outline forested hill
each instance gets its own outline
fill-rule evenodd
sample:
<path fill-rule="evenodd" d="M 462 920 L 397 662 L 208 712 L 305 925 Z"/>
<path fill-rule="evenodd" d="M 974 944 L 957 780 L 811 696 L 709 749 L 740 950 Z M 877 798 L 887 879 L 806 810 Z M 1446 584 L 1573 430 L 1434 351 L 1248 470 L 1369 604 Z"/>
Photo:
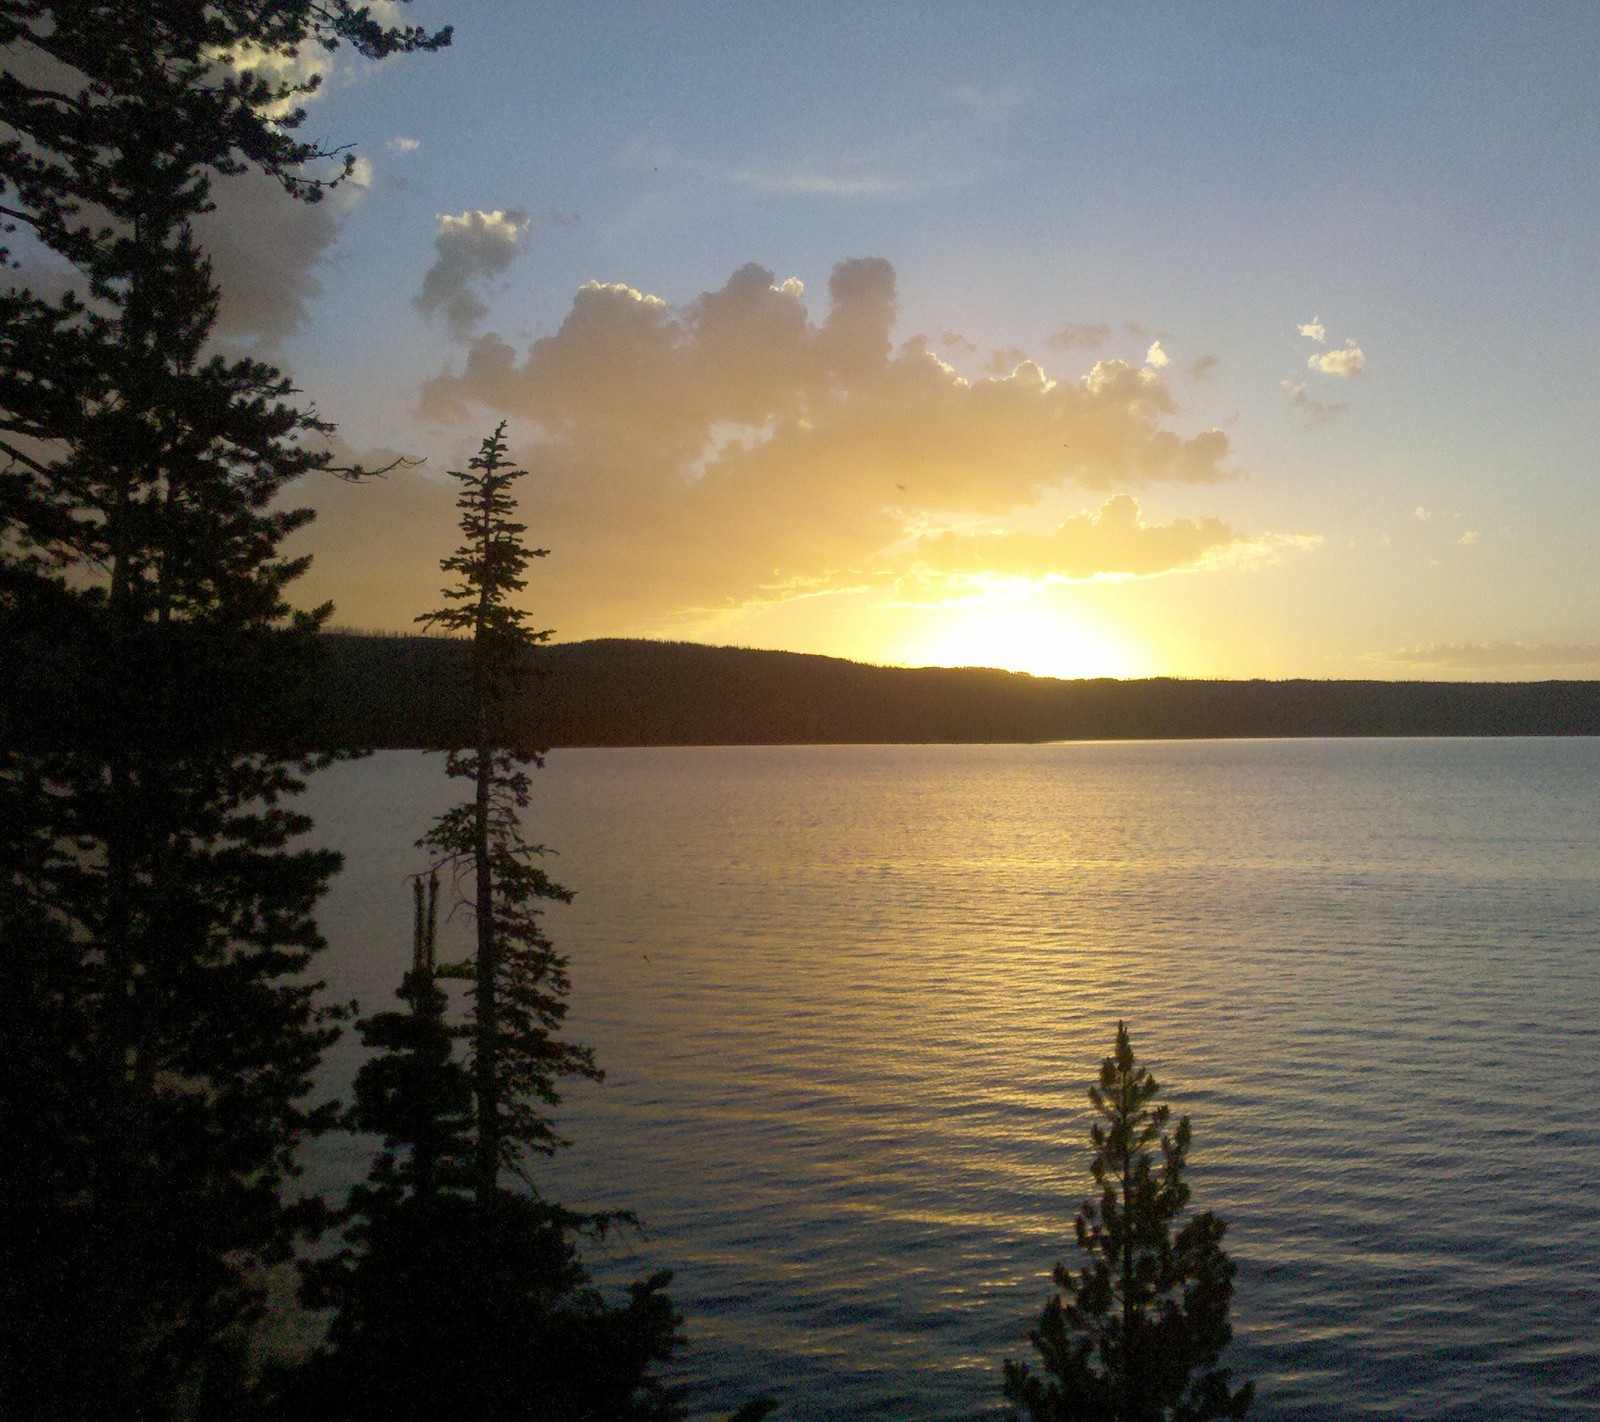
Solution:
<path fill-rule="evenodd" d="M 817 655 L 635 640 L 600 640 L 550 645 L 535 652 L 538 669 L 507 735 L 547 746 L 815 743 L 1020 742 L 1065 739 L 1600 734 L 1600 682 L 1467 683 L 1363 681 L 1058 680 L 983 669 L 883 668 Z M 435 637 L 326 635 L 318 738 L 338 743 L 397 747 L 465 744 L 463 681 L 466 644 Z"/>

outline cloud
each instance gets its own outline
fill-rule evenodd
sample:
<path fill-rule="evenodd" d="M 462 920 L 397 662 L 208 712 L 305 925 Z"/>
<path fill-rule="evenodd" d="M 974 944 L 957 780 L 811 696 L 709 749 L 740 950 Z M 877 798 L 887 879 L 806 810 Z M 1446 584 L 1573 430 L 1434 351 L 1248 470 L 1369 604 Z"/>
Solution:
<path fill-rule="evenodd" d="M 1160 341 L 1156 340 L 1150 346 L 1145 357 L 1145 364 L 1155 369 L 1162 369 L 1170 364 L 1170 358 L 1163 349 Z"/>
<path fill-rule="evenodd" d="M 1315 426 L 1326 423 L 1349 409 L 1349 402 L 1324 402 L 1309 394 L 1304 384 L 1285 380 L 1280 383 L 1288 393 L 1291 407 L 1304 417 L 1308 425 Z"/>
<path fill-rule="evenodd" d="M 1461 546 L 1472 546 L 1477 545 L 1480 541 L 1480 533 L 1476 530 L 1466 530 L 1461 535 L 1458 541 Z"/>
<path fill-rule="evenodd" d="M 458 340 L 468 340 L 489 309 L 477 293 L 486 281 L 505 272 L 520 249 L 521 239 L 531 223 L 527 214 L 517 209 L 490 211 L 470 210 L 457 216 L 441 215 L 435 243 L 436 259 L 424 277 L 421 291 L 413 300 L 413 305 L 427 317 L 442 313 L 449 333 Z"/>
<path fill-rule="evenodd" d="M 639 623 L 648 613 L 716 609 L 868 581 L 895 563 L 910 539 L 933 528 L 1013 518 L 1066 488 L 1118 491 L 1156 483 L 1201 484 L 1231 478 L 1229 438 L 1216 428 L 1183 433 L 1171 426 L 1177 407 L 1159 371 L 1101 360 L 1075 377 L 1054 378 L 1026 358 L 987 378 L 963 379 L 921 336 L 895 344 L 898 286 L 893 266 L 878 257 L 837 263 L 818 319 L 808 310 L 803 286 L 752 263 L 679 308 L 624 283 L 588 283 L 577 292 L 560 329 L 520 352 L 498 334 L 485 333 L 418 394 L 421 414 L 440 421 L 512 419 L 512 437 L 539 479 L 538 537 L 569 572 L 557 595 L 566 609 L 552 623 L 570 635 Z"/>
<path fill-rule="evenodd" d="M 1310 322 L 1299 325 L 1298 330 L 1301 336 L 1321 344 L 1326 342 L 1326 329 L 1319 317 L 1313 317 Z"/>
<path fill-rule="evenodd" d="M 350 177 L 327 192 L 319 203 L 292 200 L 277 182 L 256 171 L 214 177 L 210 186 L 214 209 L 195 220 L 196 237 L 210 257 L 221 294 L 216 332 L 223 339 L 255 339 L 270 345 L 296 333 L 305 323 L 308 306 L 321 290 L 315 271 L 336 243 L 348 215 L 372 184 L 371 165 L 359 158 Z M 202 56 L 217 80 L 228 70 L 256 75 L 274 85 L 321 84 L 335 69 L 338 57 L 312 41 L 289 53 L 248 44 L 229 49 L 210 47 Z M 7 49 L 5 70 L 27 84 L 41 83 L 60 93 L 78 95 L 87 82 L 82 74 L 23 38 Z M 317 93 L 297 94 L 267 110 L 278 118 L 317 99 Z M 336 177 L 344 159 L 333 155 L 303 176 Z"/>
<path fill-rule="evenodd" d="M 230 48 L 213 48 L 205 55 L 209 61 L 226 66 L 238 73 L 256 76 L 276 87 L 286 85 L 297 87 L 321 84 L 333 67 L 333 54 L 313 40 L 308 40 L 291 52 L 269 48 L 247 41 Z M 262 110 L 268 117 L 283 118 L 305 104 L 312 95 L 292 94 Z"/>
<path fill-rule="evenodd" d="M 578 215 L 566 213 L 553 207 L 547 210 L 544 220 L 548 226 L 559 229 L 570 229 L 578 227 L 582 221 Z"/>
<path fill-rule="evenodd" d="M 1077 323 L 1068 325 L 1048 339 L 1047 344 L 1054 348 L 1064 350 L 1093 350 L 1102 346 L 1110 339 L 1111 331 L 1108 323 Z"/>
<path fill-rule="evenodd" d="M 1106 500 L 1097 511 L 1086 511 L 1063 522 L 1052 533 L 951 531 L 918 537 L 911 560 L 917 568 L 948 576 L 964 575 L 1080 579 L 1106 575 L 1149 576 L 1194 566 L 1213 554 L 1244 540 L 1219 519 L 1180 519 L 1165 525 L 1144 524 L 1136 498 L 1121 492 Z"/>
<path fill-rule="evenodd" d="M 1189 372 L 1194 379 L 1203 379 L 1209 376 L 1212 371 L 1220 365 L 1220 358 L 1212 354 L 1205 354 L 1193 361 L 1189 367 Z"/>
<path fill-rule="evenodd" d="M 372 169 L 360 159 L 351 176 L 315 203 L 294 200 L 273 179 L 253 171 L 213 181 L 214 210 L 198 218 L 196 236 L 212 260 L 215 279 L 221 292 L 217 329 L 222 336 L 257 337 L 268 344 L 279 342 L 303 328 L 310 304 L 323 290 L 316 272 L 336 243 L 350 213 L 371 187 Z"/>
<path fill-rule="evenodd" d="M 1600 671 L 1600 643 L 1539 643 L 1502 642 L 1498 643 L 1438 643 L 1394 652 L 1381 659 L 1410 665 L 1479 672 L 1534 670 Z"/>
<path fill-rule="evenodd" d="M 1432 510 L 1418 504 L 1414 511 L 1414 515 L 1420 522 L 1427 522 L 1432 518 L 1433 514 Z"/>
<path fill-rule="evenodd" d="M 421 140 L 406 136 L 396 136 L 388 141 L 387 148 L 397 153 L 411 153 L 419 149 L 421 145 Z"/>
<path fill-rule="evenodd" d="M 942 163 L 907 162 L 904 156 L 873 151 L 856 154 L 808 156 L 785 163 L 747 166 L 730 171 L 726 176 L 733 183 L 765 195 L 904 201 L 969 185 L 981 175 L 976 169 L 955 167 Z"/>
<path fill-rule="evenodd" d="M 1021 348 L 1009 347 L 991 352 L 983 363 L 983 368 L 987 374 L 1004 376 L 1010 374 L 1020 365 L 1028 360 L 1028 353 Z"/>
<path fill-rule="evenodd" d="M 1307 364 L 1309 368 L 1343 379 L 1351 379 L 1363 374 L 1366 369 L 1364 352 L 1354 339 L 1348 339 L 1344 348 L 1313 354 L 1308 357 Z"/>

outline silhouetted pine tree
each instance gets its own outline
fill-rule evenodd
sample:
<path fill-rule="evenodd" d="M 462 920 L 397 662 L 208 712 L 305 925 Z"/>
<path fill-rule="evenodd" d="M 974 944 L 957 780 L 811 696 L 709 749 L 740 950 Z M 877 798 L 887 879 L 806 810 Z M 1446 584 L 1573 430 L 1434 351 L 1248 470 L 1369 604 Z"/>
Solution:
<path fill-rule="evenodd" d="M 1099 1084 L 1087 1094 L 1100 1120 L 1090 1128 L 1094 1152 L 1091 1170 L 1101 1198 L 1084 1202 L 1075 1219 L 1076 1240 L 1086 1262 L 1076 1272 L 1058 1263 L 1054 1276 L 1059 1293 L 1050 1299 L 1030 1337 L 1041 1357 L 1044 1377 L 1009 1359 L 1005 1364 L 1005 1394 L 1033 1422 L 1188 1422 L 1245 1416 L 1253 1396 L 1253 1383 L 1231 1390 L 1228 1370 L 1216 1366 L 1232 1334 L 1228 1321 L 1235 1267 L 1220 1245 L 1226 1225 L 1209 1211 L 1177 1227 L 1190 1197 L 1183 1173 L 1192 1133 L 1187 1115 L 1168 1136 L 1169 1107 L 1152 1104 L 1161 1089 L 1145 1068 L 1137 1065 L 1125 1025 L 1119 1023 L 1114 1053 L 1103 1060 Z M 1150 1148 L 1159 1139 L 1159 1162 Z"/>
<path fill-rule="evenodd" d="M 9 1417 L 157 1418 L 187 1411 L 240 1356 L 232 1339 L 259 1309 L 258 1271 L 287 1253 L 296 1218 L 282 1197 L 300 1138 L 330 1118 L 305 1106 L 311 1071 L 330 1035 L 303 974 L 320 942 L 311 912 L 338 856 L 289 845 L 309 824 L 288 807 L 306 763 L 258 749 L 294 744 L 295 691 L 315 617 L 291 615 L 284 592 L 303 565 L 279 556 L 280 540 L 308 516 L 273 506 L 291 480 L 328 465 L 300 442 L 326 426 L 292 403 L 289 383 L 269 365 L 208 354 L 218 295 L 191 221 L 208 207 L 210 175 L 256 167 L 308 198 L 324 183 L 298 166 L 321 155 L 276 108 L 304 91 L 231 70 L 219 57 L 250 41 L 281 52 L 307 41 L 348 42 L 367 55 L 431 46 L 443 38 L 384 28 L 345 2 L 271 4 L 0 2 L 0 223 L 73 269 L 67 291 L 53 296 L 12 283 L 0 296 L 0 636 L 25 647 L 66 643 L 74 660 L 53 724 L 0 754 L 0 820 L 14 870 L 0 887 L 0 987 L 14 1082 L 33 1094 L 8 1101 L 28 1149 L 0 1151 L 0 1184 L 8 1219 L 0 1292 L 0 1412 Z"/>
<path fill-rule="evenodd" d="M 567 965 L 543 934 L 538 907 L 540 900 L 568 901 L 571 893 L 550 879 L 538 862 L 545 849 L 526 840 L 519 817 L 529 802 L 531 783 L 525 767 L 543 765 L 540 751 L 521 743 L 524 735 L 507 717 L 511 695 L 527 672 L 527 651 L 550 635 L 527 627 L 527 614 L 510 601 L 526 584 L 523 575 L 530 561 L 547 551 L 527 548 L 510 489 L 526 472 L 507 465 L 503 421 L 470 462 L 468 472 L 450 471 L 462 483 L 457 502 L 464 542 L 441 566 L 460 580 L 445 590 L 448 606 L 419 618 L 423 623 L 471 635 L 470 688 L 474 746 L 449 753 L 447 773 L 471 782 L 471 797 L 447 811 L 420 843 L 471 889 L 462 894 L 474 917 L 472 1073 L 476 1098 L 476 1181 L 481 1200 L 491 1199 L 503 1168 L 522 1174 L 526 1151 L 548 1152 L 560 1144 L 548 1114 L 563 1076 L 599 1077 L 589 1049 L 562 1041 L 555 1034 L 566 1014 Z"/>

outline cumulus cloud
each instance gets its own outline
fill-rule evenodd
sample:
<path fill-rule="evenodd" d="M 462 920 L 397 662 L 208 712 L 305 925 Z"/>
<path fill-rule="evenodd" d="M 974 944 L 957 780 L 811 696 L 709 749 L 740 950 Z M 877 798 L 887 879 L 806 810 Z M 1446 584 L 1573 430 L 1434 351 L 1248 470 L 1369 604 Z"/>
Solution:
<path fill-rule="evenodd" d="M 1349 339 L 1343 348 L 1313 354 L 1308 357 L 1307 364 L 1309 368 L 1343 379 L 1351 379 L 1364 373 L 1366 369 L 1364 352 L 1354 339 Z"/>
<path fill-rule="evenodd" d="M 213 183 L 214 210 L 196 221 L 196 235 L 212 259 L 215 278 L 221 293 L 217 329 L 222 336 L 258 338 L 270 344 L 286 339 L 304 325 L 310 304 L 322 290 L 317 271 L 337 241 L 349 213 L 371 187 L 371 166 L 359 160 L 351 176 L 314 204 L 293 199 L 272 179 L 254 171 L 218 179 Z"/>
<path fill-rule="evenodd" d="M 1384 660 L 1418 666 L 1481 672 L 1543 670 L 1587 671 L 1593 673 L 1600 670 L 1600 643 L 1542 643 L 1501 642 L 1497 643 L 1439 643 L 1391 652 Z"/>
<path fill-rule="evenodd" d="M 1074 323 L 1063 328 L 1048 339 L 1047 344 L 1054 348 L 1064 350 L 1094 350 L 1104 345 L 1110 339 L 1111 331 L 1108 323 Z"/>
<path fill-rule="evenodd" d="M 471 340 L 462 360 L 427 383 L 418 397 L 421 413 L 441 422 L 510 420 L 519 452 L 532 472 L 530 522 L 563 570 L 550 622 L 572 636 L 632 625 L 662 610 L 706 611 L 872 582 L 901 566 L 910 540 L 939 528 L 1018 519 L 1042 500 L 1072 487 L 1113 493 L 1161 482 L 1198 485 L 1234 477 L 1223 431 L 1174 429 L 1176 405 L 1159 371 L 1109 359 L 1053 376 L 1027 358 L 986 378 L 961 377 L 923 338 L 894 339 L 899 295 L 890 263 L 865 257 L 837 264 L 814 316 L 801 283 L 752 264 L 681 307 L 625 284 L 592 282 L 578 290 L 560 329 L 520 351 L 495 332 Z M 1143 534 L 1144 542 L 1232 536 L 1204 523 Z M 1130 539 L 1116 505 L 1096 537 Z"/>
<path fill-rule="evenodd" d="M 208 59 L 240 73 L 253 75 L 276 87 L 287 86 L 297 89 L 320 84 L 333 67 L 333 54 L 316 42 L 308 41 L 292 52 L 270 49 L 251 42 L 245 42 L 230 49 L 216 48 L 209 51 Z M 269 117 L 283 118 L 304 104 L 309 96 L 305 93 L 293 93 L 263 110 Z"/>
<path fill-rule="evenodd" d="M 1313 317 L 1310 322 L 1299 325 L 1298 330 L 1301 336 L 1321 344 L 1326 343 L 1326 329 L 1319 317 Z"/>
<path fill-rule="evenodd" d="M 1466 530 L 1461 535 L 1458 541 L 1461 546 L 1472 546 L 1477 545 L 1480 541 L 1480 533 L 1476 530 Z"/>
<path fill-rule="evenodd" d="M 399 153 L 410 153 L 420 149 L 421 141 L 417 138 L 406 136 L 397 136 L 389 140 L 387 145 L 391 151 Z"/>
<path fill-rule="evenodd" d="M 337 239 L 347 215 L 371 183 L 371 167 L 360 161 L 353 175 L 313 204 L 292 200 L 277 182 L 256 172 L 214 178 L 210 191 L 215 209 L 196 220 L 196 237 L 212 259 L 214 277 L 221 291 L 217 333 L 235 340 L 254 338 L 272 344 L 292 334 L 304 324 L 308 304 L 321 290 L 315 272 Z M 333 60 L 320 46 L 311 45 L 289 55 L 249 45 L 234 51 L 211 50 L 207 57 L 214 65 L 257 74 L 274 83 L 306 84 L 325 77 Z M 24 41 L 7 50 L 6 69 L 27 84 L 41 84 L 62 93 L 77 94 L 87 81 L 77 71 Z M 12 279 L 44 292 L 60 289 L 61 281 L 50 274 L 51 259 L 28 252 L 26 241 L 11 240 L 26 268 Z M 279 108 L 280 114 L 311 97 L 303 95 Z M 337 164 L 326 167 L 320 176 L 335 177 Z"/>
<path fill-rule="evenodd" d="M 1156 340 L 1150 346 L 1145 357 L 1145 364 L 1155 369 L 1162 369 L 1170 364 L 1170 357 L 1163 349 L 1160 341 Z"/>
<path fill-rule="evenodd" d="M 911 561 L 919 568 L 947 576 L 1014 576 L 1032 578 L 1084 579 L 1106 575 L 1148 576 L 1197 565 L 1209 556 L 1244 540 L 1218 518 L 1180 519 L 1165 525 L 1144 524 L 1137 499 L 1121 492 L 1106 500 L 1097 511 L 1086 511 L 1064 521 L 1051 533 L 949 531 L 917 538 Z"/>
<path fill-rule="evenodd" d="M 457 215 L 441 215 L 435 243 L 436 259 L 425 275 L 420 293 L 413 300 L 413 305 L 428 318 L 441 313 L 451 336 L 467 341 L 489 310 L 478 293 L 487 281 L 505 272 L 518 252 L 530 220 L 526 212 L 510 209 L 489 211 L 470 210 Z"/>

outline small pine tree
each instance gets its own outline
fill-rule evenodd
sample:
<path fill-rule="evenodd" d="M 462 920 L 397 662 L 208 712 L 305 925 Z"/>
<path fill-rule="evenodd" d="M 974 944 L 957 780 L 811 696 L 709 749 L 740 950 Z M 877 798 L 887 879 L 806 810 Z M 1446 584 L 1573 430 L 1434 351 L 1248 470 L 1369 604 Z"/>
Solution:
<path fill-rule="evenodd" d="M 507 465 L 503 421 L 458 478 L 463 545 L 440 565 L 461 580 L 444 591 L 449 605 L 417 620 L 450 631 L 471 633 L 470 691 L 475 744 L 448 756 L 447 773 L 471 782 L 472 797 L 446 811 L 419 844 L 472 886 L 464 899 L 475 917 L 472 1060 L 477 1129 L 476 1177 L 480 1201 L 491 1199 L 503 1168 L 521 1175 L 526 1151 L 549 1152 L 561 1144 L 545 1109 L 558 1101 L 557 1082 L 566 1075 L 600 1077 L 589 1049 L 559 1040 L 555 1034 L 566 1013 L 567 965 L 543 934 L 537 903 L 541 900 L 569 901 L 571 893 L 550 879 L 538 862 L 545 849 L 526 840 L 519 821 L 532 789 L 525 767 L 543 765 L 540 751 L 524 746 L 509 748 L 508 702 L 527 671 L 527 652 L 551 634 L 528 628 L 525 613 L 509 600 L 525 587 L 524 573 L 531 559 L 547 553 L 524 544 L 525 525 L 515 521 L 512 485 L 526 472 Z"/>
<path fill-rule="evenodd" d="M 1145 1068 L 1136 1063 L 1126 1026 L 1119 1022 L 1114 1052 L 1102 1062 L 1099 1084 L 1087 1093 L 1099 1120 L 1090 1129 L 1095 1154 L 1090 1168 L 1101 1198 L 1084 1202 L 1074 1219 L 1077 1245 L 1087 1261 L 1076 1272 L 1058 1263 L 1053 1274 L 1059 1292 L 1049 1300 L 1030 1338 L 1042 1358 L 1044 1378 L 1010 1359 L 1005 1362 L 1005 1395 L 1033 1422 L 1187 1422 L 1244 1417 L 1253 1397 L 1253 1383 L 1231 1390 L 1228 1370 L 1216 1366 L 1232 1334 L 1228 1321 L 1235 1267 L 1220 1245 L 1227 1226 L 1211 1212 L 1196 1215 L 1174 1231 L 1191 1194 L 1183 1176 L 1192 1131 L 1187 1115 L 1168 1136 L 1169 1107 L 1153 1104 L 1161 1088 Z M 1159 1139 L 1159 1163 L 1150 1148 Z"/>

